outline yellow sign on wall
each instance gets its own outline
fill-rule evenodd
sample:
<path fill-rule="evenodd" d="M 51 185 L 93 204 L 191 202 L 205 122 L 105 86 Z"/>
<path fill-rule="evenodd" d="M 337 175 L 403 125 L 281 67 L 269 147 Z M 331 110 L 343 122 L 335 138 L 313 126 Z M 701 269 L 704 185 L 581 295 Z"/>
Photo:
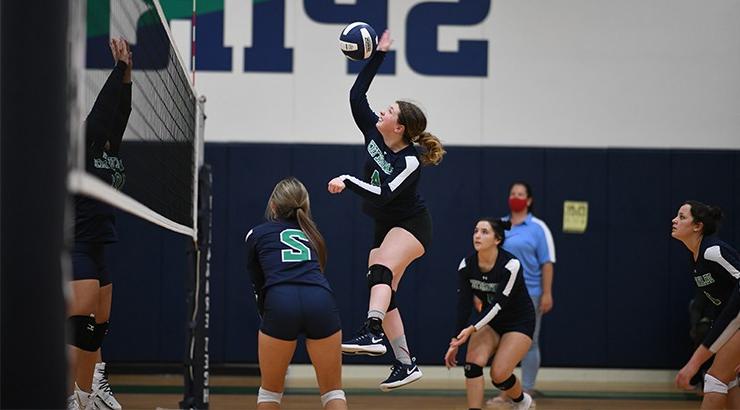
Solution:
<path fill-rule="evenodd" d="M 568 233 L 584 233 L 587 227 L 588 219 L 588 202 L 584 201 L 571 201 L 568 200 L 564 201 L 563 214 L 563 232 Z"/>

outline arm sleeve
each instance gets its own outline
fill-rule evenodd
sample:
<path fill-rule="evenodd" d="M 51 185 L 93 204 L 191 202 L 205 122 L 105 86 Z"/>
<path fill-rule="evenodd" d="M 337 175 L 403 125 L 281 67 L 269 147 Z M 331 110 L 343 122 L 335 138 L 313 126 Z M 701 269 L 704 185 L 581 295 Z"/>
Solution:
<path fill-rule="evenodd" d="M 414 156 L 405 156 L 403 165 L 394 167 L 394 171 L 390 178 L 381 184 L 381 186 L 376 186 L 349 175 L 344 175 L 340 176 L 347 188 L 356 193 L 365 199 L 380 206 L 387 204 L 408 186 L 419 178 L 419 160 Z"/>
<path fill-rule="evenodd" d="M 504 275 L 500 284 L 505 286 L 502 290 L 497 291 L 487 310 L 482 313 L 482 318 L 474 325 L 477 331 L 479 330 L 489 323 L 498 313 L 506 307 L 510 300 L 511 293 L 518 277 L 521 273 L 521 263 L 516 259 L 511 259 L 505 266 Z"/>
<path fill-rule="evenodd" d="M 132 99 L 131 100 L 132 88 L 132 83 L 123 84 L 119 100 L 117 113 L 114 121 L 110 138 L 111 152 L 112 154 L 117 156 L 120 149 L 121 142 L 130 116 Z"/>
<path fill-rule="evenodd" d="M 740 258 L 735 250 L 726 246 L 715 245 L 707 248 L 704 253 L 704 258 L 718 264 L 731 276 L 735 279 L 740 279 Z"/>
<path fill-rule="evenodd" d="M 123 87 L 123 76 L 127 66 L 124 62 L 118 61 L 100 91 L 86 120 L 86 140 L 88 149 L 93 146 L 101 149 L 109 137 L 109 133 L 113 131 L 121 91 Z"/>
<path fill-rule="evenodd" d="M 245 239 L 246 243 L 246 268 L 253 285 L 253 289 L 259 314 L 262 315 L 264 299 L 262 292 L 265 281 L 264 273 L 259 262 L 257 250 L 257 240 L 253 234 L 253 230 L 250 230 Z"/>
<path fill-rule="evenodd" d="M 367 143 L 368 137 L 368 131 L 374 128 L 378 120 L 377 116 L 370 107 L 367 98 L 367 92 L 372 81 L 385 57 L 386 53 L 378 50 L 363 68 L 357 77 L 350 91 L 350 104 L 353 117 L 358 127 L 363 132 Z"/>
<path fill-rule="evenodd" d="M 466 260 L 463 259 L 458 268 L 458 285 L 457 294 L 458 294 L 456 331 L 452 336 L 455 337 L 459 334 L 461 330 L 467 326 L 472 306 L 472 301 L 473 295 L 469 280 L 468 281 L 466 270 Z"/>
<path fill-rule="evenodd" d="M 707 333 L 702 343 L 706 347 L 714 354 L 735 334 L 740 327 L 740 287 L 736 286 L 734 291 L 731 296 L 726 305 Z"/>

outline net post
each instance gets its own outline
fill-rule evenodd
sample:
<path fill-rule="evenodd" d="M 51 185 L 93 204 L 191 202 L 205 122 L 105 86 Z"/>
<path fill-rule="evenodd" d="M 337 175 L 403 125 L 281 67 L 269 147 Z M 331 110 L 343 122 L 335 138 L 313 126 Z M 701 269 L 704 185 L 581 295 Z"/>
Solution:
<path fill-rule="evenodd" d="M 199 168 L 198 192 L 198 234 L 188 254 L 189 275 L 186 285 L 186 301 L 188 308 L 188 314 L 186 330 L 186 355 L 184 363 L 184 394 L 183 399 L 179 404 L 181 409 L 209 409 L 209 347 L 210 291 L 209 287 L 210 273 L 211 241 L 212 209 L 212 173 L 209 165 L 205 164 Z"/>

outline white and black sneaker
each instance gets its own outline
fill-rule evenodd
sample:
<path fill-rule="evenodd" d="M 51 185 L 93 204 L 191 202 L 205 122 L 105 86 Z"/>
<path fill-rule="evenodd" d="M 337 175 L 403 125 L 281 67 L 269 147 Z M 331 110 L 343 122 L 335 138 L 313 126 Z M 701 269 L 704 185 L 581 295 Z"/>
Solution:
<path fill-rule="evenodd" d="M 391 368 L 391 373 L 389 377 L 380 384 L 380 389 L 386 392 L 406 385 L 420 379 L 423 375 L 421 371 L 415 363 L 415 358 L 412 358 L 412 364 L 404 364 L 396 360 Z"/>
<path fill-rule="evenodd" d="M 370 327 L 367 321 L 353 338 L 342 343 L 342 353 L 350 355 L 362 355 L 379 356 L 385 354 L 387 350 L 385 344 L 383 343 L 385 338 L 383 332 L 373 332 Z"/>
<path fill-rule="evenodd" d="M 103 405 L 107 408 L 113 410 L 121 410 L 122 408 L 121 404 L 116 400 L 108 381 L 105 371 L 105 362 L 96 363 L 93 376 L 92 389 L 99 406 Z"/>
<path fill-rule="evenodd" d="M 67 405 L 66 409 L 69 410 L 81 410 L 80 404 L 75 393 L 74 393 L 67 398 Z"/>

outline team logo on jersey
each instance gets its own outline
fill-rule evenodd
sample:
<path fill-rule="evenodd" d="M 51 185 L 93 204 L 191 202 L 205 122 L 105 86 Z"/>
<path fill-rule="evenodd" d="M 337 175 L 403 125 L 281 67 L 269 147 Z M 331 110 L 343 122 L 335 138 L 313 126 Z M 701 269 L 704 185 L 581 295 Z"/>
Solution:
<path fill-rule="evenodd" d="M 470 279 L 471 288 L 485 292 L 495 292 L 499 284 L 495 283 L 491 283 L 482 281 L 475 279 Z"/>
<path fill-rule="evenodd" d="M 711 273 L 706 273 L 706 274 L 698 276 L 694 276 L 695 281 L 698 287 L 704 287 L 712 284 L 716 282 L 715 281 L 712 276 Z"/>
<path fill-rule="evenodd" d="M 111 183 L 112 187 L 118 190 L 122 189 L 125 182 L 125 169 L 122 160 L 115 156 L 110 156 L 104 150 L 102 153 L 102 157 L 98 158 L 94 158 L 93 163 L 94 167 L 98 169 L 107 169 L 111 170 Z"/>
<path fill-rule="evenodd" d="M 393 168 L 391 164 L 385 160 L 383 152 L 372 139 L 367 146 L 367 150 L 370 155 L 377 164 L 387 175 L 391 175 L 393 172 Z"/>

